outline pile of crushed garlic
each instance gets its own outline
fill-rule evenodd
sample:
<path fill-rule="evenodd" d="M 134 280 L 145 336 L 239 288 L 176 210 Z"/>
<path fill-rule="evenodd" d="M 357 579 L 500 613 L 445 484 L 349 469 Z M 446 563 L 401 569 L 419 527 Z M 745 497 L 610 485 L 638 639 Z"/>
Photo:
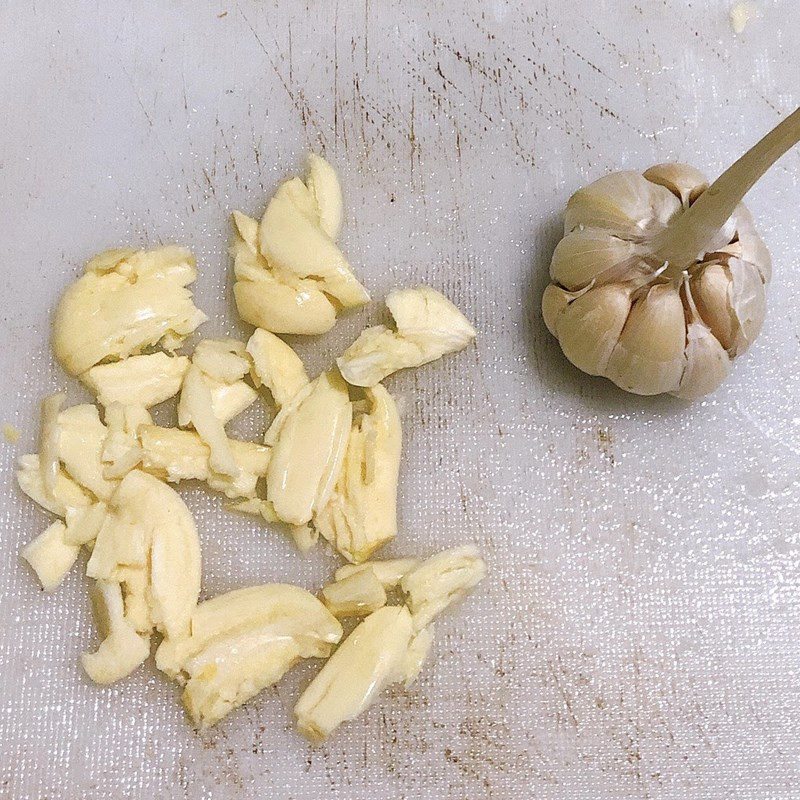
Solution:
<path fill-rule="evenodd" d="M 23 492 L 58 519 L 21 551 L 46 591 L 58 587 L 84 548 L 100 644 L 81 659 L 89 678 L 104 685 L 126 677 L 150 656 L 151 636 L 160 637 L 154 660 L 160 670 L 183 686 L 183 703 L 192 720 L 201 727 L 211 725 L 279 679 L 303 658 L 328 659 L 298 700 L 294 711 L 299 730 L 316 742 L 368 708 L 386 685 L 415 681 L 433 641 L 433 619 L 483 579 L 487 568 L 474 546 L 455 547 L 426 559 L 369 560 L 397 534 L 396 506 L 402 435 L 396 403 L 381 381 L 396 370 L 418 366 L 467 347 L 477 334 L 462 313 L 439 292 L 424 286 L 392 292 L 386 301 L 397 328 L 368 327 L 327 372 L 310 379 L 300 358 L 278 334 L 320 334 L 332 329 L 338 312 L 370 300 L 336 243 L 342 220 L 342 196 L 336 172 L 322 157 L 311 155 L 306 177 L 286 180 L 271 198 L 261 221 L 234 212 L 234 293 L 241 319 L 257 327 L 249 340 L 203 339 L 188 356 L 176 353 L 207 317 L 194 303 L 190 286 L 198 276 L 193 255 L 183 247 L 109 250 L 93 258 L 60 300 L 54 321 L 53 347 L 60 364 L 94 394 L 96 401 L 65 408 L 63 393 L 43 399 L 38 453 L 21 456 L 17 478 Z M 228 498 L 224 507 L 282 527 L 305 553 L 321 535 L 347 562 L 317 596 L 295 585 L 270 584 L 237 589 L 201 602 L 201 550 L 194 518 L 172 485 L 193 478 Z M 225 425 L 268 393 L 277 412 L 261 443 L 230 438 Z M 178 428 L 154 425 L 150 408 L 177 399 Z M 359 620 L 346 638 L 340 620 Z"/>

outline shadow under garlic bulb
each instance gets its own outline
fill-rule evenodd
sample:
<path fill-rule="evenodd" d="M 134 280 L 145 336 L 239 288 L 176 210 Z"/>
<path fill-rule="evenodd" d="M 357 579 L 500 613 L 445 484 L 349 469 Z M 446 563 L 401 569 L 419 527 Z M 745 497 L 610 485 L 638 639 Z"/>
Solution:
<path fill-rule="evenodd" d="M 741 203 L 690 263 L 670 263 L 662 246 L 681 217 L 708 188 L 708 181 L 697 169 L 681 163 L 655 165 L 642 174 L 630 171 L 612 173 L 577 191 L 567 202 L 564 237 L 555 249 L 550 268 L 551 281 L 541 301 L 545 323 L 570 361 L 585 373 L 607 377 L 625 391 L 643 395 L 669 393 L 688 400 L 712 393 L 727 378 L 732 360 L 746 350 L 759 334 L 766 312 L 766 287 L 771 275 L 771 260 L 767 248 L 755 230 L 750 212 Z"/>

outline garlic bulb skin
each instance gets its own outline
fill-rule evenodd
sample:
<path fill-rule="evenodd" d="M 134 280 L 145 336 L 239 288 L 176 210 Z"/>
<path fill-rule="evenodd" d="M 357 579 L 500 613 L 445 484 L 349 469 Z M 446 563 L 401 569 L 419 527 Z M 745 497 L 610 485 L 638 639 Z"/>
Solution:
<path fill-rule="evenodd" d="M 730 361 L 745 351 L 759 334 L 766 312 L 766 286 L 771 276 L 771 260 L 766 247 L 754 228 L 751 215 L 741 203 L 703 253 L 676 278 L 663 274 L 668 265 L 655 258 L 657 237 L 701 196 L 710 184 L 697 169 L 680 163 L 658 164 L 641 174 L 627 171 L 610 174 L 575 192 L 567 205 L 564 236 L 555 249 L 550 268 L 551 281 L 542 298 L 542 313 L 547 328 L 558 340 L 566 357 L 587 374 L 604 376 L 626 391 L 643 395 L 666 393 L 693 400 L 713 392 L 730 373 Z"/>

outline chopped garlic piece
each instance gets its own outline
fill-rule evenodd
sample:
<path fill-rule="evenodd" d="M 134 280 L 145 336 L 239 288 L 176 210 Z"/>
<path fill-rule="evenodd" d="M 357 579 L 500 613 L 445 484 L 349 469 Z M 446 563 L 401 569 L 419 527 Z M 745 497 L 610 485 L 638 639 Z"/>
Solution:
<path fill-rule="evenodd" d="M 139 470 L 133 470 L 125 476 L 110 501 L 110 511 L 98 534 L 86 574 L 97 579 L 120 580 L 125 568 L 147 568 L 149 579 L 146 595 L 153 624 L 163 634 L 176 638 L 188 635 L 191 615 L 196 604 L 200 588 L 200 546 L 193 517 L 179 495 L 165 483 Z"/>
<path fill-rule="evenodd" d="M 64 539 L 66 543 L 78 546 L 92 542 L 96 539 L 97 535 L 105 520 L 107 513 L 107 507 L 104 502 L 98 501 L 90 506 L 70 507 L 66 508 L 66 528 Z"/>
<path fill-rule="evenodd" d="M 142 469 L 171 483 L 176 483 L 182 480 L 195 479 L 207 482 L 211 488 L 225 493 L 228 498 L 255 497 L 257 480 L 266 475 L 270 459 L 270 448 L 252 442 L 229 440 L 232 452 L 238 467 L 238 472 L 235 478 L 215 472 L 210 467 L 210 450 L 195 432 L 156 426 L 141 426 L 140 431 L 140 440 L 143 453 Z"/>
<path fill-rule="evenodd" d="M 415 630 L 420 631 L 451 604 L 465 595 L 467 591 L 477 585 L 486 576 L 486 563 L 480 558 L 476 546 L 468 545 L 444 551 L 428 559 L 415 569 L 403 577 L 400 584 L 407 597 L 407 603 L 413 616 Z"/>
<path fill-rule="evenodd" d="M 124 566 L 117 569 L 116 573 L 122 589 L 125 613 L 125 617 L 133 626 L 138 633 L 149 635 L 154 627 L 148 594 L 150 577 L 147 567 Z"/>
<path fill-rule="evenodd" d="M 162 352 L 156 353 L 132 356 L 116 362 L 96 365 L 82 375 L 81 379 L 95 394 L 99 403 L 107 407 L 113 403 L 141 406 L 148 408 L 160 403 L 174 396 L 179 390 L 190 361 L 185 355 L 172 357 Z"/>
<path fill-rule="evenodd" d="M 316 546 L 319 536 L 318 530 L 307 523 L 302 525 L 293 525 L 289 526 L 289 534 L 298 550 L 305 555 Z"/>
<path fill-rule="evenodd" d="M 282 406 L 289 402 L 297 393 L 309 383 L 308 376 L 300 359 L 291 347 L 274 334 L 262 329 L 256 329 L 247 344 L 247 350 L 252 359 L 252 370 L 254 383 L 258 386 L 263 383 L 269 390 L 278 406 Z"/>
<path fill-rule="evenodd" d="M 101 685 L 107 685 L 127 676 L 146 659 L 150 652 L 149 637 L 138 635 L 135 628 L 130 621 L 125 618 L 122 593 L 119 583 L 112 581 L 96 581 L 91 591 L 92 604 L 97 625 L 102 641 L 96 652 L 82 654 L 81 659 L 84 669 L 92 680 Z"/>
<path fill-rule="evenodd" d="M 323 587 L 321 594 L 326 607 L 338 618 L 344 617 L 365 616 L 375 611 L 385 605 L 387 601 L 386 590 L 370 567 L 356 572 L 349 576 L 336 581 Z"/>
<path fill-rule="evenodd" d="M 50 591 L 58 587 L 78 557 L 79 547 L 65 542 L 66 527 L 63 522 L 57 520 L 36 538 L 22 549 L 21 554 L 22 558 L 27 561 L 34 570 L 44 590 Z"/>
<path fill-rule="evenodd" d="M 157 342 L 171 332 L 181 338 L 191 333 L 208 318 L 193 304 L 191 292 L 185 287 L 196 279 L 195 260 L 188 250 L 173 245 L 148 251 L 119 250 L 102 253 L 87 264 L 85 274 L 65 291 L 58 305 L 53 325 L 53 345 L 57 358 L 72 375 L 80 375 L 108 357 L 125 358 Z"/>
<path fill-rule="evenodd" d="M 21 436 L 20 430 L 10 423 L 4 423 L 2 428 L 5 439 L 11 444 L 16 444 L 19 440 Z"/>
<path fill-rule="evenodd" d="M 361 564 L 346 564 L 335 571 L 335 580 L 340 581 L 362 570 L 372 570 L 385 589 L 395 588 L 406 573 L 413 570 L 421 561 L 416 558 L 401 558 L 397 559 L 369 561 Z"/>
<path fill-rule="evenodd" d="M 198 343 L 192 355 L 192 363 L 206 375 L 219 382 L 231 384 L 239 380 L 250 371 L 250 361 L 243 342 L 231 339 L 205 339 Z"/>
<path fill-rule="evenodd" d="M 18 483 L 22 491 L 35 502 L 43 508 L 60 517 L 64 517 L 68 507 L 89 506 L 93 501 L 89 493 L 85 492 L 77 483 L 62 470 L 58 473 L 54 492 L 52 496 L 46 491 L 41 470 L 39 455 L 33 454 L 27 454 L 20 457 L 19 462 L 19 468 L 16 474 Z"/>
<path fill-rule="evenodd" d="M 211 392 L 211 405 L 214 416 L 218 418 L 224 426 L 252 405 L 258 397 L 256 390 L 241 380 L 229 384 L 216 381 L 210 378 L 206 378 Z"/>
<path fill-rule="evenodd" d="M 269 202 L 258 229 L 258 245 L 260 251 L 272 267 L 302 279 L 313 277 L 322 291 L 339 301 L 345 308 L 362 305 L 369 300 L 369 295 L 355 277 L 343 254 L 321 226 L 318 207 L 312 194 L 299 178 L 293 178 L 283 182 Z"/>
<path fill-rule="evenodd" d="M 267 474 L 267 496 L 272 502 L 279 518 L 293 525 L 302 525 L 310 520 L 314 511 L 324 506 L 332 492 L 342 466 L 351 419 L 351 406 L 346 385 L 336 373 L 325 373 L 299 392 L 290 404 L 283 407 L 267 433 L 266 442 L 274 444 Z"/>
<path fill-rule="evenodd" d="M 211 390 L 199 368 L 193 365 L 187 371 L 181 392 L 179 404 L 179 423 L 183 426 L 192 424 L 200 437 L 210 448 L 210 467 L 216 472 L 233 477 L 238 474 L 238 467 L 232 452 L 230 443 L 220 419 L 216 417 L 213 411 Z"/>
<path fill-rule="evenodd" d="M 100 420 L 97 407 L 91 404 L 83 404 L 63 410 L 57 418 L 60 428 L 59 455 L 65 469 L 75 481 L 93 493 L 98 499 L 107 500 L 115 489 L 118 482 L 104 478 L 104 466 L 102 462 L 102 453 L 108 432 L 107 428 Z"/>
<path fill-rule="evenodd" d="M 429 654 L 433 642 L 434 632 L 434 625 L 430 624 L 415 635 L 411 641 L 405 657 L 403 668 L 404 685 L 407 688 L 415 682 Z"/>
<path fill-rule="evenodd" d="M 193 612 L 190 637 L 181 639 L 165 638 L 156 654 L 157 667 L 185 684 L 183 698 L 187 711 L 195 722 L 205 727 L 213 724 L 265 688 L 275 683 L 301 658 L 326 657 L 342 635 L 341 625 L 314 596 L 297 586 L 274 584 L 235 590 L 199 604 Z"/>
<path fill-rule="evenodd" d="M 353 426 L 350 432 L 344 463 L 333 493 L 326 504 L 315 514 L 314 523 L 321 534 L 348 560 L 358 563 L 367 560 L 374 551 L 395 537 L 397 529 L 396 509 L 397 501 L 397 487 L 402 440 L 400 419 L 393 398 L 381 384 L 367 390 L 367 399 L 371 407 Z"/>
<path fill-rule="evenodd" d="M 295 707 L 294 711 L 300 731 L 313 741 L 323 741 L 342 723 L 353 719 L 369 707 L 386 686 L 403 679 L 408 649 L 413 635 L 412 621 L 408 610 L 402 606 L 388 606 L 377 610 L 360 623 L 338 648 L 301 696 Z"/>
<path fill-rule="evenodd" d="M 277 333 L 313 335 L 328 332 L 335 324 L 336 308 L 312 279 L 299 279 L 294 276 L 274 273 L 267 262 L 257 251 L 257 233 L 258 222 L 238 212 L 234 212 L 235 240 L 232 248 L 235 275 L 234 294 L 237 308 L 242 319 L 257 327 Z"/>
<path fill-rule="evenodd" d="M 141 426 L 152 425 L 152 418 L 144 406 L 121 405 L 118 401 L 109 405 L 106 410 L 105 421 L 108 431 L 101 454 L 101 459 L 105 466 L 103 472 L 104 478 L 115 479 L 121 478 L 141 462 L 142 452 L 138 438 L 138 431 Z"/>
<path fill-rule="evenodd" d="M 343 212 L 343 203 L 341 189 L 337 174 L 331 165 L 323 157 L 310 152 L 307 163 L 307 173 L 304 181 L 317 205 L 320 226 L 331 239 L 335 241 L 338 237 L 341 228 Z"/>
<path fill-rule="evenodd" d="M 374 386 L 390 374 L 400 369 L 419 366 L 464 348 L 476 337 L 476 331 L 463 314 L 445 297 L 430 287 L 420 286 L 415 288 L 396 291 L 387 296 L 386 303 L 395 321 L 397 331 L 393 332 L 383 326 L 367 328 L 336 362 L 348 383 L 359 386 Z"/>
<path fill-rule="evenodd" d="M 737 2 L 731 7 L 729 15 L 730 22 L 733 29 L 736 34 L 742 34 L 749 23 L 756 15 L 757 11 L 756 3 L 744 1 L 745 2 Z"/>
<path fill-rule="evenodd" d="M 43 482 L 45 490 L 52 499 L 60 469 L 59 452 L 59 446 L 61 431 L 58 420 L 60 410 L 66 397 L 62 392 L 45 397 L 41 403 L 41 418 L 39 438 L 39 457 Z"/>

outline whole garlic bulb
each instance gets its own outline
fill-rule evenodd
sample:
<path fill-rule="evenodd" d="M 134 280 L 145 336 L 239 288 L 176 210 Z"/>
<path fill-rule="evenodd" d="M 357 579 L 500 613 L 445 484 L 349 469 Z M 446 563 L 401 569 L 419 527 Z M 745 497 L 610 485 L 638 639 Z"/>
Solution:
<path fill-rule="evenodd" d="M 645 395 L 667 392 L 690 400 L 713 391 L 728 375 L 731 359 L 743 352 L 759 334 L 766 310 L 765 288 L 771 273 L 770 255 L 741 203 L 705 251 L 675 278 L 665 274 L 664 263 L 654 254 L 659 235 L 709 187 L 706 178 L 697 170 L 685 164 L 661 164 L 643 173 L 614 172 L 577 191 L 569 200 L 565 220 L 565 236 L 555 249 L 550 268 L 551 282 L 542 300 L 544 320 L 570 361 L 588 374 L 605 376 L 627 391 Z"/>

